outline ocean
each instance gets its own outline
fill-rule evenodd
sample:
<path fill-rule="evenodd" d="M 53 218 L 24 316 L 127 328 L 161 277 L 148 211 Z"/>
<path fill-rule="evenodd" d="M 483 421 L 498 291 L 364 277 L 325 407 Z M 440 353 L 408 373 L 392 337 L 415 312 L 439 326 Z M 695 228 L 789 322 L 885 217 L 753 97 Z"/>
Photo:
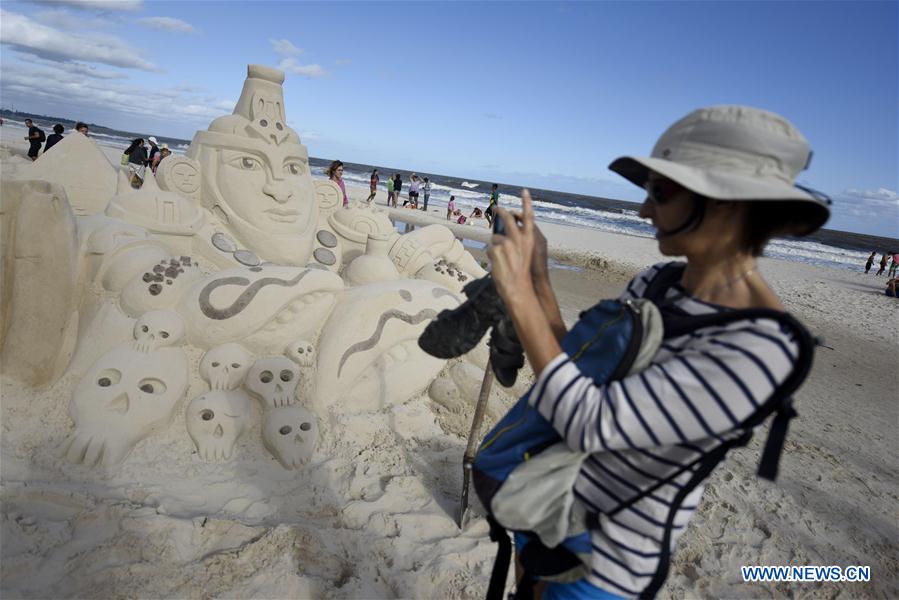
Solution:
<path fill-rule="evenodd" d="M 639 204 L 626 201 L 531 188 L 537 220 L 566 225 L 650 238 L 654 237 L 654 231 L 648 222 L 638 216 Z M 871 251 L 884 252 L 899 251 L 899 241 L 882 237 L 831 230 L 823 230 L 808 238 L 798 239 L 775 239 L 766 247 L 765 256 L 810 264 L 857 271 L 861 269 Z M 458 206 L 466 215 L 476 206 L 486 208 L 492 182 L 428 173 L 418 171 L 418 176 L 430 178 L 432 186 L 429 206 L 444 207 L 452 194 Z M 404 190 L 408 190 L 411 171 L 397 168 L 345 162 L 344 179 L 349 182 L 368 186 L 372 168 L 378 168 L 382 182 L 379 188 L 386 190 L 384 182 L 389 174 L 400 173 Z M 148 138 L 149 134 L 137 134 L 118 131 L 91 124 L 91 137 L 101 145 L 125 149 L 134 137 Z M 517 205 L 521 186 L 496 181 L 500 195 L 500 205 L 509 207 Z M 156 135 L 158 142 L 167 143 L 174 153 L 184 153 L 191 141 Z M 70 133 L 73 122 L 31 115 L 36 124 L 49 133 L 54 123 L 61 122 Z M 3 127 L 21 127 L 21 121 L 26 115 L 1 111 L 0 115 L 6 122 Z M 313 176 L 323 176 L 330 159 L 309 158 Z"/>

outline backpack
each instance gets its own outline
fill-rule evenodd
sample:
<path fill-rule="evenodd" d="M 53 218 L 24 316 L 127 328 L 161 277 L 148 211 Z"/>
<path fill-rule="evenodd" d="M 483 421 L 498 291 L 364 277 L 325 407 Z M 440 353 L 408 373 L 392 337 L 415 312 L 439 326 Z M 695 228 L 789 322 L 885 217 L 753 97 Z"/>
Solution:
<path fill-rule="evenodd" d="M 599 515 L 588 513 L 581 503 L 574 500 L 573 487 L 586 453 L 572 452 L 553 426 L 528 403 L 533 386 L 484 438 L 472 466 L 472 484 L 487 513 L 491 540 L 500 543 L 486 598 L 502 599 L 511 555 L 511 545 L 507 530 L 515 531 L 527 541 L 519 547 L 518 556 L 527 574 L 544 580 L 573 581 L 585 576 L 592 551 L 590 530 L 599 528 Z M 775 413 L 757 475 L 774 481 L 790 419 L 796 416 L 790 395 L 801 385 L 810 370 L 815 342 L 805 327 L 790 315 L 770 309 L 746 309 L 706 315 L 661 315 L 654 303 L 682 276 L 685 263 L 668 263 L 656 274 L 640 300 L 605 300 L 580 314 L 580 319 L 562 341 L 562 348 L 585 375 L 589 374 L 597 386 L 644 369 L 651 362 L 663 338 L 673 338 L 703 328 L 751 318 L 773 318 L 795 333 L 799 352 L 793 371 L 768 399 L 723 442 L 606 514 L 612 517 L 689 470 L 694 473 L 674 497 L 665 524 L 657 572 L 640 597 L 654 597 L 666 579 L 670 556 L 670 540 L 674 518 L 686 496 L 710 474 L 731 448 L 745 446 L 752 437 L 753 428 Z M 528 597 L 535 580 L 524 577 L 516 597 Z"/>
<path fill-rule="evenodd" d="M 36 128 L 38 133 L 38 137 L 35 141 L 42 143 L 46 141 L 46 137 L 45 132 L 41 129 L 40 128 Z"/>

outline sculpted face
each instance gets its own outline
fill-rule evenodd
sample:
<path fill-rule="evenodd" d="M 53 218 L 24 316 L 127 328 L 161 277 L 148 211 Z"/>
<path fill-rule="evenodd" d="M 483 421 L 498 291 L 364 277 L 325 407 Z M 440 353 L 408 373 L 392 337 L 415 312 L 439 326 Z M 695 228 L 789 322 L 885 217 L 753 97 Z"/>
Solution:
<path fill-rule="evenodd" d="M 284 75 L 281 71 L 257 65 L 250 65 L 241 95 L 232 114 L 215 119 L 206 131 L 198 131 L 185 156 L 198 161 L 203 184 L 200 202 L 214 213 L 223 227 L 246 247 L 265 261 L 285 265 L 304 266 L 310 258 L 318 219 L 318 202 L 308 163 L 308 153 L 295 130 L 287 125 L 282 86 Z"/>
<path fill-rule="evenodd" d="M 307 230 L 311 219 L 318 217 L 313 182 L 309 168 L 307 150 L 301 145 L 288 142 L 277 146 L 254 140 L 246 139 L 244 143 L 231 145 L 218 149 L 215 182 L 222 201 L 240 218 L 259 230 L 276 234 L 301 234 Z"/>

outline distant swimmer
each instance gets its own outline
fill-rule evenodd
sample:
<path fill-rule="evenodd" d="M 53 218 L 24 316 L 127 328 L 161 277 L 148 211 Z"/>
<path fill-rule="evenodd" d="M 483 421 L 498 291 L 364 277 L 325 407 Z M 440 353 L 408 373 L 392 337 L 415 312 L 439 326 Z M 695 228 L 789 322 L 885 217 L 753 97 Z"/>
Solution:
<path fill-rule="evenodd" d="M 888 255 L 887 253 L 883 253 L 882 258 L 880 262 L 880 268 L 878 272 L 875 274 L 878 276 L 885 272 L 888 260 Z"/>
<path fill-rule="evenodd" d="M 871 255 L 868 258 L 865 267 L 865 273 L 868 274 L 872 266 L 875 259 L 876 253 L 876 251 L 872 251 Z"/>
<path fill-rule="evenodd" d="M 488 206 L 485 212 L 485 215 L 488 221 L 488 225 L 492 226 L 495 215 L 495 210 L 498 206 L 499 196 L 497 184 L 493 184 Z"/>
<path fill-rule="evenodd" d="M 377 186 L 379 182 L 379 177 L 377 169 L 373 169 L 370 178 L 370 195 L 365 201 L 370 204 L 374 199 L 376 195 L 377 191 Z"/>

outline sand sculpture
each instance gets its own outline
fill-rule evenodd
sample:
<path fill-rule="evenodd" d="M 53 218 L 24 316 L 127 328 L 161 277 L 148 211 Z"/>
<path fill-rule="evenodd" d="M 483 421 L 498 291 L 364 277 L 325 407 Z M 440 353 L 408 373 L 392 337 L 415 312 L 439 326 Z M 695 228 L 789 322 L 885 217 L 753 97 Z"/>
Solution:
<path fill-rule="evenodd" d="M 320 419 L 332 409 L 371 410 L 402 402 L 425 390 L 447 363 L 424 354 L 414 340 L 438 311 L 459 305 L 461 286 L 485 272 L 446 227 L 434 224 L 401 236 L 383 211 L 367 205 L 342 206 L 340 190 L 332 182 L 312 179 L 307 150 L 286 120 L 281 71 L 252 64 L 233 114 L 213 120 L 207 130 L 197 132 L 185 156 L 170 155 L 139 191 L 132 189 L 123 172 L 109 163 L 91 139 L 72 134 L 32 165 L 18 166 L 12 183 L 4 188 L 0 210 L 2 265 L 0 332 L 4 374 L 38 388 L 55 384 L 66 371 L 81 378 L 70 395 L 70 413 L 76 427 L 64 450 L 70 461 L 110 467 L 122 462 L 134 445 L 170 423 L 189 387 L 196 391 L 185 412 L 187 430 L 202 460 L 230 460 L 238 437 L 262 415 L 262 444 L 287 469 L 297 468 L 312 456 Z M 188 357 L 204 353 L 198 365 Z M 254 413 L 250 396 L 261 402 Z"/>

